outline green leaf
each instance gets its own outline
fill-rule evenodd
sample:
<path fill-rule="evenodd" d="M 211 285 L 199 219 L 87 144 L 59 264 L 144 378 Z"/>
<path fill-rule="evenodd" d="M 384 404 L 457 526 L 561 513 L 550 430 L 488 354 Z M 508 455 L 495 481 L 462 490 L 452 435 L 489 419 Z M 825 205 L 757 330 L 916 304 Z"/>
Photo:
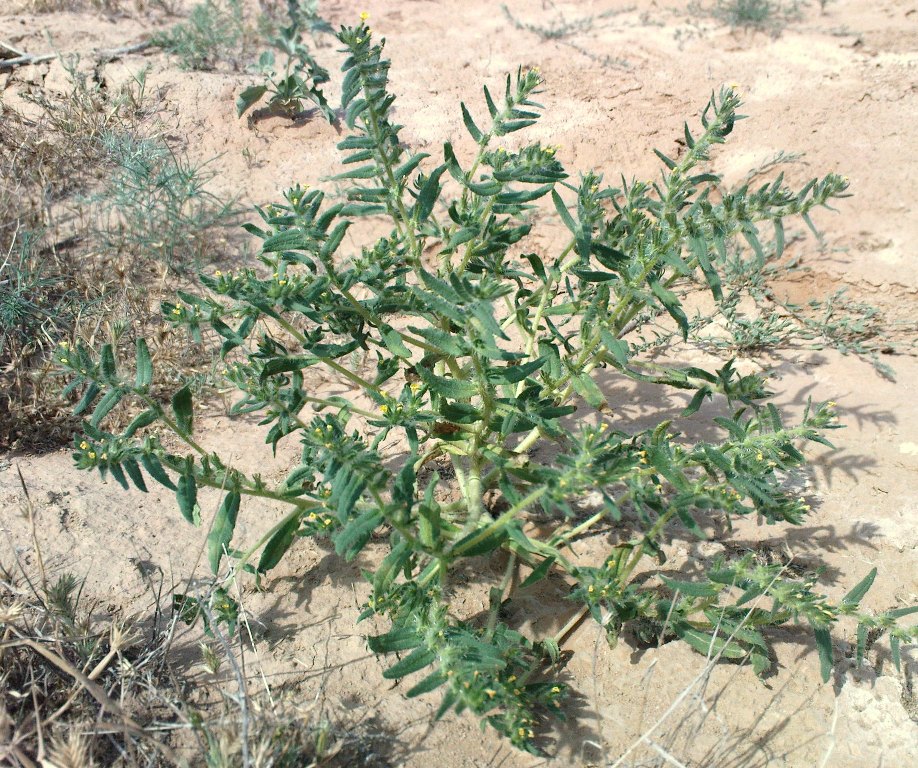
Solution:
<path fill-rule="evenodd" d="M 410 689 L 405 694 L 406 698 L 412 698 L 429 692 L 434 690 L 441 685 L 446 682 L 447 678 L 442 672 L 437 671 L 432 674 Z"/>
<path fill-rule="evenodd" d="M 546 357 L 540 357 L 530 362 L 518 365 L 509 365 L 499 368 L 492 368 L 488 370 L 488 378 L 495 381 L 503 381 L 509 383 L 519 383 L 543 366 L 546 361 Z"/>
<path fill-rule="evenodd" d="M 113 389 L 104 395 L 97 404 L 90 419 L 90 423 L 92 427 L 98 427 L 101 422 L 122 399 L 126 393 L 119 389 Z"/>
<path fill-rule="evenodd" d="M 254 85 L 243 90 L 237 98 L 235 103 L 237 112 L 237 117 L 241 117 L 252 105 L 259 101 L 268 90 L 266 85 Z"/>
<path fill-rule="evenodd" d="M 421 337 L 431 345 L 435 347 L 440 354 L 444 356 L 459 357 L 465 355 L 466 351 L 462 343 L 462 337 L 458 335 L 436 328 L 421 328 L 413 326 L 409 326 L 409 330 L 413 333 Z"/>
<path fill-rule="evenodd" d="M 673 170 L 676 166 L 676 162 L 658 150 L 653 148 L 653 151 L 663 162 L 669 170 Z"/>
<path fill-rule="evenodd" d="M 657 280 L 649 281 L 651 289 L 654 294 L 661 302 L 666 310 L 676 321 L 682 331 L 683 339 L 687 339 L 688 329 L 688 320 L 683 310 L 676 294 L 662 286 Z"/>
<path fill-rule="evenodd" d="M 258 573 L 264 573 L 272 569 L 279 563 L 290 547 L 300 526 L 301 516 L 297 514 L 288 519 L 274 534 L 269 540 L 262 551 L 257 568 Z"/>
<path fill-rule="evenodd" d="M 373 532 L 383 521 L 383 516 L 377 509 L 368 509 L 356 518 L 351 520 L 339 530 L 333 537 L 337 554 L 344 557 L 346 561 L 351 561 L 357 556 L 369 540 Z"/>
<path fill-rule="evenodd" d="M 681 416 L 686 417 L 696 413 L 700 408 L 704 400 L 712 398 L 712 392 L 710 388 L 705 386 L 697 390 L 688 406 L 681 412 Z"/>
<path fill-rule="evenodd" d="M 200 511 L 197 505 L 197 488 L 192 467 L 189 465 L 184 473 L 179 476 L 176 491 L 176 495 L 180 512 L 186 520 L 196 526 L 200 525 Z"/>
<path fill-rule="evenodd" d="M 329 260 L 336 251 L 342 241 L 351 222 L 346 220 L 339 222 L 327 239 L 320 250 L 319 257 L 324 261 Z"/>
<path fill-rule="evenodd" d="M 440 377 L 422 365 L 418 365 L 415 369 L 421 378 L 431 391 L 439 396 L 451 399 L 461 399 L 473 397 L 478 394 L 478 387 L 474 382 Z"/>
<path fill-rule="evenodd" d="M 403 343 L 400 333 L 390 326 L 386 325 L 380 325 L 380 331 L 383 343 L 388 351 L 394 355 L 406 359 L 410 359 L 411 355 L 411 350 Z"/>
<path fill-rule="evenodd" d="M 825 626 L 813 626 L 816 645 L 820 661 L 820 669 L 823 682 L 828 682 L 830 678 L 834 662 L 834 654 L 829 629 Z"/>
<path fill-rule="evenodd" d="M 579 233 L 579 229 L 559 194 L 554 190 L 551 191 L 552 199 L 555 207 L 565 225 L 573 234 L 578 235 Z"/>
<path fill-rule="evenodd" d="M 290 356 L 276 357 L 269 360 L 264 366 L 260 375 L 260 380 L 263 382 L 269 378 L 279 373 L 294 371 L 298 371 L 315 364 L 318 362 L 318 358 L 314 356 L 303 356 Z"/>
<path fill-rule="evenodd" d="M 418 647 L 421 643 L 421 639 L 415 630 L 407 627 L 399 627 L 386 634 L 377 636 L 371 636 L 367 638 L 370 650 L 379 654 L 410 650 Z"/>
<path fill-rule="evenodd" d="M 672 579 L 665 576 L 661 575 L 662 579 L 673 592 L 678 592 L 684 596 L 693 597 L 708 597 L 715 596 L 720 593 L 722 587 L 715 584 L 707 583 L 695 583 Z"/>
<path fill-rule="evenodd" d="M 734 640 L 728 642 L 725 637 L 696 629 L 686 622 L 682 621 L 677 621 L 672 624 L 673 630 L 677 636 L 698 652 L 706 656 L 713 657 L 719 655 L 729 659 L 743 659 L 747 654 L 747 650 Z"/>
<path fill-rule="evenodd" d="M 74 409 L 74 415 L 79 415 L 87 410 L 101 391 L 101 388 L 94 382 L 90 382 L 80 400 Z"/>
<path fill-rule="evenodd" d="M 420 153 L 413 156 L 394 171 L 394 176 L 397 181 L 401 181 L 407 176 L 415 170 L 422 161 L 431 156 L 427 153 Z"/>
<path fill-rule="evenodd" d="M 501 546 L 508 536 L 507 529 L 503 527 L 483 534 L 486 529 L 480 529 L 472 532 L 456 542 L 452 549 L 453 555 L 461 555 L 465 557 L 471 557 L 486 554 Z"/>
<path fill-rule="evenodd" d="M 130 457 L 126 457 L 121 461 L 121 465 L 136 487 L 141 491 L 145 493 L 148 491 L 142 475 L 140 468 L 135 460 Z"/>
<path fill-rule="evenodd" d="M 851 591 L 845 595 L 842 601 L 843 605 L 850 606 L 857 606 L 869 590 L 873 583 L 877 574 L 877 568 L 873 568 Z"/>
<path fill-rule="evenodd" d="M 153 409 L 149 409 L 137 415 L 129 424 L 122 433 L 122 437 L 131 437 L 140 429 L 148 426 L 156 421 L 159 415 L 158 411 Z"/>
<path fill-rule="evenodd" d="M 589 374 L 583 373 L 584 374 L 572 375 L 571 382 L 575 390 L 590 406 L 598 409 L 602 409 L 608 406 L 607 400 Z"/>
<path fill-rule="evenodd" d="M 189 385 L 186 385 L 173 395 L 171 403 L 178 429 L 182 435 L 187 436 L 192 433 L 193 421 L 192 395 Z"/>
<path fill-rule="evenodd" d="M 461 110 L 464 124 L 470 134 L 477 144 L 482 144 L 483 134 L 474 122 L 465 104 L 461 102 Z"/>
<path fill-rule="evenodd" d="M 371 179 L 377 176 L 377 167 L 372 165 L 367 165 L 330 177 L 330 181 Z"/>
<path fill-rule="evenodd" d="M 117 375 L 115 358 L 113 348 L 111 344 L 104 344 L 100 351 L 100 371 L 104 379 L 114 383 Z"/>
<path fill-rule="evenodd" d="M 225 496 L 214 520 L 210 533 L 207 538 L 207 545 L 208 559 L 213 573 L 218 574 L 221 560 L 224 552 L 229 550 L 235 526 L 241 498 L 240 493 L 236 490 L 230 490 Z"/>
<path fill-rule="evenodd" d="M 722 301 L 722 286 L 719 274 L 714 268 L 709 258 L 707 244 L 703 237 L 698 236 L 689 238 L 689 245 L 691 252 L 696 258 L 703 273 L 714 298 L 718 301 Z"/>
<path fill-rule="evenodd" d="M 549 557 L 542 561 L 524 580 L 519 586 L 520 590 L 533 585 L 545 578 L 550 570 L 555 561 L 555 557 Z"/>
<path fill-rule="evenodd" d="M 437 657 L 435 652 L 424 647 L 418 647 L 406 657 L 388 669 L 383 672 L 383 677 L 387 679 L 399 679 L 422 669 L 430 665 Z"/>
<path fill-rule="evenodd" d="M 419 191 L 414 213 L 416 220 L 420 224 L 427 220 L 432 212 L 437 199 L 439 198 L 441 188 L 439 182 L 442 175 L 446 170 L 446 165 L 441 165 L 429 175 Z"/>
<path fill-rule="evenodd" d="M 151 453 L 144 453 L 140 455 L 140 461 L 144 468 L 150 476 L 169 489 L 175 491 L 176 486 L 169 477 L 160 461 L 156 455 Z"/>
<path fill-rule="evenodd" d="M 153 371 L 151 359 L 146 341 L 142 338 L 138 338 L 136 342 L 136 365 L 135 388 L 141 391 L 146 391 L 152 382 Z"/>

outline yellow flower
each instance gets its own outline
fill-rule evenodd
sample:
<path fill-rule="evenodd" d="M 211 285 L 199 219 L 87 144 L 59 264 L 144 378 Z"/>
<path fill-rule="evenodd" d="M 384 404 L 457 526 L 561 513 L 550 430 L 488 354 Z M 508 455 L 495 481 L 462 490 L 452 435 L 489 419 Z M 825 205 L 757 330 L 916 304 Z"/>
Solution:
<path fill-rule="evenodd" d="M 364 11 L 360 13 L 360 19 L 361 21 L 365 21 L 369 19 L 370 15 L 368 12 Z"/>
<path fill-rule="evenodd" d="M 175 315 L 180 315 L 182 310 L 181 309 L 180 307 L 174 307 L 173 311 L 171 312 Z"/>
<path fill-rule="evenodd" d="M 64 357 L 60 359 L 60 362 L 63 364 L 68 364 L 68 358 Z"/>
<path fill-rule="evenodd" d="M 107 460 L 107 453 L 102 453 L 100 457 L 101 460 Z"/>
<path fill-rule="evenodd" d="M 560 687 L 559 686 L 555 686 L 551 688 L 551 693 L 556 694 L 560 693 L 561 691 Z"/>
<path fill-rule="evenodd" d="M 89 444 L 85 441 L 80 442 L 80 447 L 82 450 L 86 450 L 89 448 Z"/>
<path fill-rule="evenodd" d="M 389 406 L 385 404 L 379 405 L 379 409 L 381 413 L 386 414 L 389 412 Z"/>
<path fill-rule="evenodd" d="M 488 697 L 493 699 L 497 692 L 491 689 L 486 689 L 485 692 Z"/>
<path fill-rule="evenodd" d="M 214 274 L 216 278 L 222 277 L 222 271 L 218 269 L 219 270 L 216 270 Z"/>
<path fill-rule="evenodd" d="M 87 455 L 89 459 L 95 459 L 96 457 L 96 453 L 93 451 L 89 451 Z"/>

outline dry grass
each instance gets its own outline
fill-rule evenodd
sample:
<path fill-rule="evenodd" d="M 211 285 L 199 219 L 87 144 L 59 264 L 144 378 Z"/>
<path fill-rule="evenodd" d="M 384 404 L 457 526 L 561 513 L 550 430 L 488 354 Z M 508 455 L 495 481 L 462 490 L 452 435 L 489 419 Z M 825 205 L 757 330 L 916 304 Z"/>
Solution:
<path fill-rule="evenodd" d="M 321 695 L 325 683 L 319 680 L 317 691 L 292 690 L 279 695 L 262 680 L 256 693 L 245 656 L 255 651 L 241 640 L 251 635 L 203 637 L 199 630 L 179 630 L 180 620 L 169 611 L 170 595 L 153 571 L 146 570 L 152 600 L 142 615 L 129 616 L 109 605 L 106 609 L 88 597 L 93 588 L 71 574 L 57 571 L 42 556 L 36 511 L 22 477 L 21 513 L 32 534 L 32 549 L 9 567 L 0 564 L 0 764 L 23 768 L 51 768 L 205 766 L 212 768 L 307 768 L 311 766 L 385 768 L 391 765 L 396 740 L 374 720 L 344 722 L 338 713 L 329 713 Z M 197 644 L 201 650 L 200 663 L 188 666 L 189 651 Z"/>
<path fill-rule="evenodd" d="M 204 381 L 211 362 L 200 357 L 198 346 L 168 332 L 160 317 L 159 302 L 193 280 L 188 270 L 212 258 L 200 244 L 219 245 L 215 230 L 235 222 L 235 208 L 206 193 L 207 176 L 181 160 L 159 138 L 155 119 L 156 95 L 147 92 L 143 73 L 120 89 L 101 88 L 97 73 L 74 60 L 63 62 L 71 80 L 66 94 L 55 94 L 33 87 L 20 94 L 26 103 L 16 110 L 0 101 L 0 449 L 45 450 L 68 442 L 75 426 L 70 414 L 71 404 L 59 397 L 60 384 L 50 355 L 56 344 L 81 338 L 91 345 L 108 341 L 130 351 L 138 334 L 151 340 L 158 375 L 157 386 L 168 396 L 184 371 Z M 113 139 L 158 151 L 155 159 L 132 153 L 128 169 L 112 152 Z M 169 245 L 165 256 L 144 246 L 149 239 Z"/>

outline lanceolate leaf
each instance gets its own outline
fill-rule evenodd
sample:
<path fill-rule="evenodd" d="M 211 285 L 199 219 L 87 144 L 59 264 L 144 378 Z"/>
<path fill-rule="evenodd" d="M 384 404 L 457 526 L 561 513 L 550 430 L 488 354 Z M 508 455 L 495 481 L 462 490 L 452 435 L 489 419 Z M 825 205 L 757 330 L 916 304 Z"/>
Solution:
<path fill-rule="evenodd" d="M 301 515 L 298 514 L 290 517 L 275 533 L 269 540 L 265 546 L 260 557 L 257 569 L 259 573 L 264 573 L 274 568 L 280 561 L 290 547 L 301 524 Z"/>
<path fill-rule="evenodd" d="M 152 362 L 146 341 L 142 338 L 138 338 L 136 344 L 136 367 L 135 386 L 138 390 L 145 391 L 151 384 L 153 375 Z"/>
<path fill-rule="evenodd" d="M 172 396 L 172 407 L 175 418 L 175 422 L 180 433 L 186 436 L 192 434 L 193 422 L 193 413 L 192 396 L 190 388 L 187 384 Z"/>
<path fill-rule="evenodd" d="M 210 533 L 207 538 L 207 545 L 208 559 L 213 573 L 218 574 L 221 560 L 224 552 L 228 551 L 233 535 L 241 498 L 238 490 L 230 490 L 225 496 L 216 516 Z"/>

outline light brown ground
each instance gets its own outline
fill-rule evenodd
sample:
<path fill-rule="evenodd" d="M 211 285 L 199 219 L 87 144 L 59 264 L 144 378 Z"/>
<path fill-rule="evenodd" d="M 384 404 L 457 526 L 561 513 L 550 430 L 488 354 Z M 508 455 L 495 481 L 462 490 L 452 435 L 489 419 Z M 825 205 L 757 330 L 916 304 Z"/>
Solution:
<path fill-rule="evenodd" d="M 600 0 L 550 5 L 523 0 L 508 3 L 516 19 L 548 27 L 561 11 L 568 20 L 622 10 L 559 42 L 516 29 L 492 0 L 451 3 L 372 0 L 368 3 L 325 2 L 320 10 L 336 27 L 368 9 L 376 35 L 385 36 L 404 139 L 436 155 L 445 139 L 466 147 L 457 102 L 482 112 L 481 83 L 499 87 L 505 72 L 536 64 L 545 76 L 545 117 L 529 135 L 557 145 L 568 167 L 647 179 L 658 170 L 651 148 L 674 153 L 681 127 L 722 83 L 738 83 L 750 119 L 741 123 L 717 162 L 732 181 L 781 150 L 805 153 L 804 163 L 785 168 L 793 184 L 832 170 L 849 176 L 854 197 L 841 203 L 839 214 L 820 213 L 817 222 L 827 233 L 824 249 L 809 238 L 799 252 L 811 272 L 782 286 L 796 301 L 848 287 L 851 295 L 879 305 L 893 320 L 915 315 L 918 290 L 916 194 L 918 190 L 918 7 L 913 0 L 840 0 L 810 7 L 778 37 L 720 27 L 661 2 Z M 789 634 L 779 647 L 780 673 L 763 687 L 746 668 L 717 667 L 703 686 L 678 699 L 703 668 L 703 659 L 674 643 L 639 654 L 625 644 L 609 649 L 594 626 L 585 626 L 572 639 L 571 681 L 582 696 L 580 708 L 560 734 L 553 765 L 610 765 L 676 701 L 675 709 L 650 738 L 684 765 L 726 768 L 781 766 L 891 767 L 918 764 L 914 650 L 905 654 L 904 675 L 895 673 L 882 642 L 863 671 L 838 663 L 833 684 L 821 685 L 814 650 L 803 634 Z M 788 531 L 789 549 L 805 561 L 821 558 L 827 566 L 824 589 L 837 599 L 875 564 L 880 572 L 868 604 L 877 609 L 916 602 L 918 592 L 918 360 L 908 356 L 891 357 L 898 383 L 884 381 L 865 363 L 827 350 L 786 355 L 777 365 L 779 401 L 794 413 L 810 395 L 836 400 L 847 429 L 833 436 L 839 450 L 818 455 L 811 488 L 822 504 L 802 529 Z M 451 716 L 428 733 L 436 696 L 408 702 L 379 675 L 385 666 L 371 655 L 353 618 L 366 592 L 359 575 L 360 562 L 345 566 L 315 544 L 301 543 L 275 573 L 267 593 L 244 595 L 259 638 L 249 668 L 262 667 L 273 690 L 293 690 L 304 702 L 318 701 L 331 716 L 352 709 L 352 717 L 377 715 L 393 733 L 392 763 L 414 766 L 532 766 L 546 763 L 514 752 L 468 717 Z M 19 503 L 17 465 L 40 509 L 40 535 L 49 565 L 87 576 L 89 590 L 111 611 L 144 612 L 151 599 L 137 563 L 163 569 L 167 587 L 188 577 L 204 534 L 185 525 L 167 494 L 127 492 L 74 470 L 66 451 L 41 457 L 9 456 L 0 459 L 1 552 L 7 563 L 10 540 L 30 559 L 25 527 L 14 513 Z M 335 130 L 320 120 L 294 125 L 279 119 L 264 121 L 254 131 L 234 115 L 233 98 L 251 79 L 243 73 L 183 73 L 157 53 L 113 63 L 104 72 L 114 82 L 150 63 L 149 89 L 162 89 L 161 119 L 198 162 L 218 155 L 213 191 L 240 194 L 245 203 L 271 203 L 293 182 L 313 183 L 336 170 Z M 13 15 L 0 15 L 0 39 L 32 52 L 46 51 L 45 29 L 61 51 L 112 47 L 140 40 L 154 26 L 149 17 L 107 19 L 93 14 Z M 257 430 L 232 428 L 215 407 L 201 421 L 204 442 L 230 452 L 241 465 L 257 464 L 264 453 Z M 8 96 L 26 79 L 61 87 L 61 66 L 52 63 L 0 77 Z M 533 621 L 561 624 L 563 604 L 533 599 Z M 673 542 L 675 561 L 714 555 L 717 546 Z M 264 529 L 273 513 L 250 504 L 238 530 Z M 659 752 L 646 745 L 627 756 L 622 765 L 664 765 Z M 738 535 L 743 541 L 782 541 L 782 530 L 746 526 Z M 331 46 L 319 52 L 332 69 L 338 62 Z"/>

